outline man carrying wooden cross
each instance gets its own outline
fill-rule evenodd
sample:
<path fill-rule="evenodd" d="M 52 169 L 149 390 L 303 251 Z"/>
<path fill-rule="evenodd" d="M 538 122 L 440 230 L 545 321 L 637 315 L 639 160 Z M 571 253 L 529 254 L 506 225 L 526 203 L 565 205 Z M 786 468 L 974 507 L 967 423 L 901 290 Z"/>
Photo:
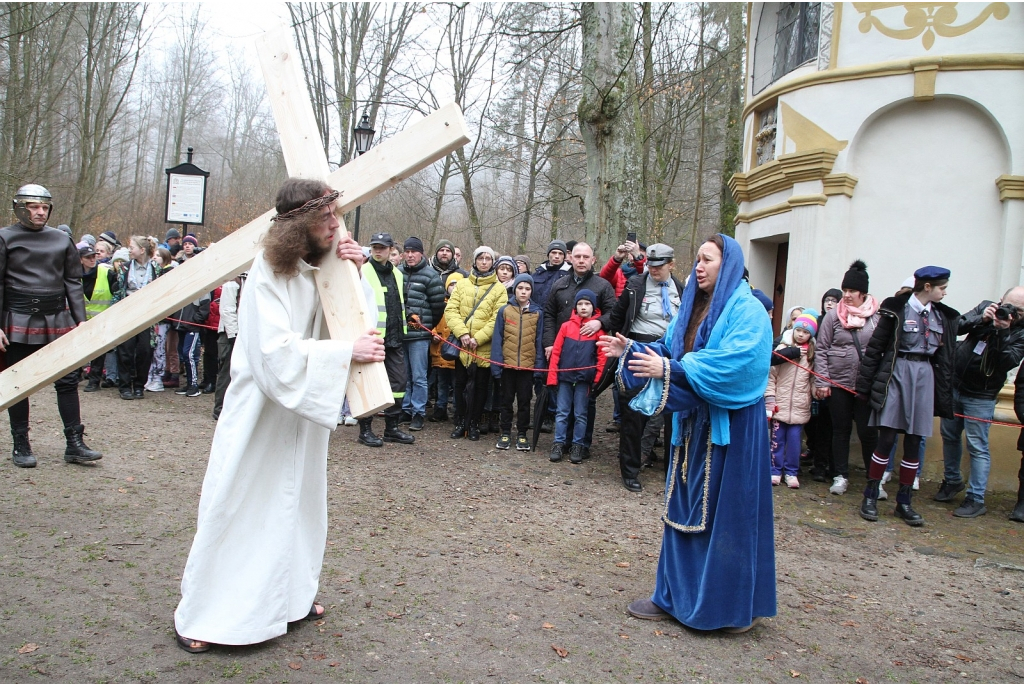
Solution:
<path fill-rule="evenodd" d="M 351 362 L 379 362 L 385 359 L 384 340 L 372 329 L 352 342 L 320 339 L 323 314 L 314 276 L 323 260 L 338 258 L 362 261 L 360 246 L 347 236 L 340 239 L 335 255 L 330 254 L 339 223 L 334 213 L 338 193 L 319 180 L 288 179 L 277 194 L 275 221 L 249 271 L 245 297 L 239 302 L 238 331 L 232 361 L 232 378 L 214 436 L 200 501 L 196 534 L 183 575 L 182 598 L 174 614 L 178 646 L 190 652 L 203 652 L 213 644 L 238 645 L 260 643 L 285 633 L 289 622 L 323 616 L 325 607 L 315 603 L 327 534 L 326 464 L 329 434 L 336 426 L 346 391 Z"/>
<path fill-rule="evenodd" d="M 85 322 L 86 314 L 82 283 L 82 269 L 78 249 L 65 233 L 46 225 L 52 210 L 52 194 L 42 185 L 28 184 L 18 190 L 13 200 L 13 208 L 18 222 L 0 230 L 0 352 L 4 352 L 6 365 L 13 365 Z M 84 444 L 78 391 L 79 373 L 76 369 L 55 381 L 58 409 L 63 423 L 67 446 L 64 457 L 68 463 L 83 463 L 101 459 L 102 453 L 90 449 Z M 27 397 L 8 408 L 13 440 L 12 460 L 16 467 L 32 468 L 38 465 L 29 442 L 29 401 Z"/>

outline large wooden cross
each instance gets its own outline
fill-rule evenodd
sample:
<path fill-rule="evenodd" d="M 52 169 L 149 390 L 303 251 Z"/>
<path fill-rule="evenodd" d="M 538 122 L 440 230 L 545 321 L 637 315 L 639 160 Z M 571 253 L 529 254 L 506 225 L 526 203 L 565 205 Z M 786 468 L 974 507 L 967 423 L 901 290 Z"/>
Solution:
<path fill-rule="evenodd" d="M 297 55 L 290 35 L 285 31 L 266 34 L 256 41 L 289 175 L 323 180 L 340 192 L 336 213 L 340 222 L 343 215 L 470 141 L 461 110 L 454 104 L 447 105 L 330 174 Z M 132 295 L 0 374 L 0 409 L 6 408 L 162 319 L 194 299 L 249 268 L 259 248 L 259 240 L 270 227 L 271 209 Z M 333 340 L 352 340 L 365 331 L 366 304 L 357 267 L 349 261 L 326 258 L 316 277 L 325 320 Z M 354 416 L 369 416 L 394 402 L 383 363 L 352 364 L 347 395 Z M 345 231 L 343 222 L 338 237 Z"/>

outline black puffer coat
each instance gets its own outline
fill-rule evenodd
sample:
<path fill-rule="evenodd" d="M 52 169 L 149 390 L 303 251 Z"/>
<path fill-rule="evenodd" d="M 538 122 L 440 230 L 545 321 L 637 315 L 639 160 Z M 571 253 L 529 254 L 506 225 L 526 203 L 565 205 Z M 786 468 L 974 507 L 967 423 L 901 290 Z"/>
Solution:
<path fill-rule="evenodd" d="M 904 309 L 913 294 L 909 293 L 888 298 L 881 303 L 879 310 L 879 321 L 864 353 L 856 385 L 858 398 L 867 398 L 872 409 L 879 411 L 885 402 L 905 320 Z M 944 418 L 954 419 L 953 396 L 953 363 L 956 341 L 959 312 L 941 303 L 933 303 L 931 308 L 942 316 L 943 332 L 940 346 L 931 359 L 934 375 L 934 415 Z"/>
<path fill-rule="evenodd" d="M 967 335 L 965 339 L 957 343 L 954 359 L 954 385 L 962 396 L 994 400 L 1005 383 L 1008 372 L 1019 365 L 1024 357 L 1024 326 L 1016 322 L 1009 329 L 998 329 L 992 323 L 984 320 L 984 310 L 994 302 L 985 299 L 976 307 L 959 318 L 958 335 Z M 981 354 L 976 353 L 979 343 L 986 343 Z"/>
<path fill-rule="evenodd" d="M 399 268 L 404 275 L 404 297 L 406 317 L 411 318 L 412 314 L 418 315 L 421 324 L 432 330 L 440 321 L 445 308 L 445 290 L 437 271 L 431 267 L 426 259 L 421 259 L 417 266 L 409 267 L 404 261 Z M 432 334 L 409 324 L 403 340 L 413 340 L 430 338 Z"/>
<path fill-rule="evenodd" d="M 570 319 L 575 310 L 575 299 L 578 292 L 583 289 L 590 289 L 597 297 L 597 309 L 603 313 L 597 318 L 601 322 L 603 331 L 611 331 L 611 313 L 616 303 L 614 288 L 605 280 L 592 271 L 585 273 L 582 282 L 576 283 L 573 270 L 569 270 L 566 275 L 555 282 L 548 294 L 548 298 L 543 308 L 544 317 L 543 343 L 545 348 L 553 346 L 556 336 L 562 325 Z"/>
<path fill-rule="evenodd" d="M 1018 371 L 1014 384 L 1014 408 L 1018 422 L 1024 424 L 1024 373 Z M 1017 450 L 1024 452 L 1024 428 L 1022 428 L 1017 442 Z M 1021 467 L 1020 478 L 1021 482 L 1024 482 L 1024 466 Z"/>

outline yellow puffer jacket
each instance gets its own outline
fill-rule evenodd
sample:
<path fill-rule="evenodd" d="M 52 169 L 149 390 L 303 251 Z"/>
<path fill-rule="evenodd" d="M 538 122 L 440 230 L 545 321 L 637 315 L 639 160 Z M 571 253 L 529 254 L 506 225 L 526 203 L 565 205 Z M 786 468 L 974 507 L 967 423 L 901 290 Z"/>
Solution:
<path fill-rule="evenodd" d="M 467 333 L 476 340 L 478 347 L 474 353 L 483 359 L 471 357 L 464 352 L 460 353 L 460 362 L 467 367 L 474 361 L 481 367 L 489 367 L 491 343 L 498 310 L 507 303 L 507 293 L 505 287 L 498 283 L 495 275 L 492 271 L 489 275 L 480 277 L 473 274 L 458 282 L 448 301 L 444 316 L 451 331 L 458 338 Z M 472 317 L 466 322 L 472 311 Z"/>

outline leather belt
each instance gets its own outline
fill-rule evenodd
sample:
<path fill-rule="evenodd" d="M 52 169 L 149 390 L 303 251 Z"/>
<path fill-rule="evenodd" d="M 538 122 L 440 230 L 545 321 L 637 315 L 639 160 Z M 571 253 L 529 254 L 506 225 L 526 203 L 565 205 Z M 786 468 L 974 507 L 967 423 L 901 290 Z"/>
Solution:
<path fill-rule="evenodd" d="M 4 296 L 4 309 L 17 313 L 28 314 L 55 314 L 64 311 L 67 307 L 65 292 L 53 293 L 30 292 L 11 289 L 5 289 Z"/>
<path fill-rule="evenodd" d="M 625 336 L 640 343 L 650 343 L 655 342 L 661 338 L 661 336 L 656 336 L 648 334 L 631 333 Z"/>
<path fill-rule="evenodd" d="M 923 354 L 916 353 L 902 352 L 898 352 L 897 355 L 898 357 L 906 359 L 910 361 L 920 361 L 931 362 L 931 356 Z"/>

